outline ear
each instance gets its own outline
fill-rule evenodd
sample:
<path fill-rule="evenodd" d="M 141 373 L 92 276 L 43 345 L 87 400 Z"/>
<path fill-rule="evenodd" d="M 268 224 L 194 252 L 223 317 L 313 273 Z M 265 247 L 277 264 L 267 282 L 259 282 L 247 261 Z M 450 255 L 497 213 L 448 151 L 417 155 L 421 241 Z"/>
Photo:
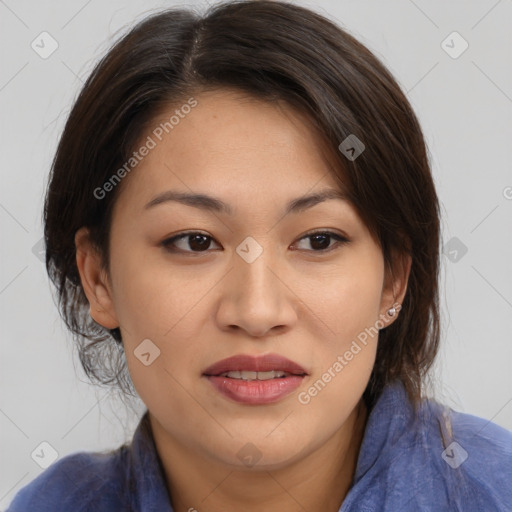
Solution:
<path fill-rule="evenodd" d="M 384 322 L 386 327 L 395 321 L 398 316 L 407 290 L 407 286 L 412 262 L 412 258 L 410 254 L 405 252 L 394 252 L 392 255 L 392 260 L 391 264 L 386 264 L 384 283 L 381 298 L 380 317 Z M 394 315 L 390 316 L 387 312 L 394 307 L 396 311 Z"/>
<path fill-rule="evenodd" d="M 76 261 L 82 285 L 90 305 L 90 315 L 93 319 L 97 323 L 108 329 L 118 328 L 119 324 L 115 311 L 111 288 L 106 271 L 101 268 L 101 261 L 100 256 L 90 240 L 90 234 L 88 229 L 84 227 L 78 230 L 75 235 Z"/>

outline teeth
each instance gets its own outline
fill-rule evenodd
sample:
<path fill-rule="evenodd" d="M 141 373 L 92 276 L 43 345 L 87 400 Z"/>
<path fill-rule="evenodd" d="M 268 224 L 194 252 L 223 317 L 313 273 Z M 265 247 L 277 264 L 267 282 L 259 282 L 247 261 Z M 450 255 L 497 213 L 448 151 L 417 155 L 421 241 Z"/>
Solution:
<path fill-rule="evenodd" d="M 290 375 L 288 372 L 281 371 L 277 370 L 277 371 L 258 372 L 252 371 L 235 371 L 225 372 L 220 375 L 222 376 L 236 379 L 249 380 L 267 380 L 284 377 Z"/>

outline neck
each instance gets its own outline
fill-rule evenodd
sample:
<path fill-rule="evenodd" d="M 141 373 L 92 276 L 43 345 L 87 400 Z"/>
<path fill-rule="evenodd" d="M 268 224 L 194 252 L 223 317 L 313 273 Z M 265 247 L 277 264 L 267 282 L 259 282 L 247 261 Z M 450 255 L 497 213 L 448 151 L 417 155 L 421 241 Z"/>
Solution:
<path fill-rule="evenodd" d="M 362 398 L 344 424 L 318 449 L 293 463 L 275 470 L 257 469 L 257 465 L 252 468 L 235 469 L 199 455 L 169 437 L 154 417 L 150 415 L 151 425 L 158 453 L 162 462 L 174 512 L 216 512 L 236 510 L 247 512 L 258 512 L 262 510 L 269 512 L 303 512 L 307 510 L 322 510 L 326 512 L 337 512 L 352 485 L 368 413 Z"/>

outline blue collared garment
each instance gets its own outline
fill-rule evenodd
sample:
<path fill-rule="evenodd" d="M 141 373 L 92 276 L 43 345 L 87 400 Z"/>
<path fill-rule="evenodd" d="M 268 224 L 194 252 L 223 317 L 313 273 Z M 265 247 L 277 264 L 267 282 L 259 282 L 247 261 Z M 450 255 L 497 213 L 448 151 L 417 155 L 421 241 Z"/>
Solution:
<path fill-rule="evenodd" d="M 359 455 L 353 483 L 339 511 L 348 512 L 512 512 L 512 432 L 482 418 L 454 411 L 432 400 L 424 401 L 416 416 L 400 381 L 386 387 L 370 412 Z M 132 443 L 105 454 L 83 452 L 69 455 L 56 462 L 18 492 L 7 512 L 104 512 L 108 511 L 173 512 L 160 460 L 157 454 L 146 411 L 135 432 Z"/>

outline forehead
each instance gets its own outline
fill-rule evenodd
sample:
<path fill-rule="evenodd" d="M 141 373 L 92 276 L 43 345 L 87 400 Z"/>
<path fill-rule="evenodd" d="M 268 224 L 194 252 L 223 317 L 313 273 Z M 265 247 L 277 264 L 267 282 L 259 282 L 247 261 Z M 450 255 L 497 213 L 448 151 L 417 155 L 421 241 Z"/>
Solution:
<path fill-rule="evenodd" d="M 125 184 L 127 195 L 136 194 L 143 200 L 148 194 L 178 185 L 182 189 L 193 191 L 199 188 L 203 191 L 212 189 L 227 197 L 244 193 L 263 194 L 269 199 L 279 192 L 295 196 L 303 195 L 319 185 L 341 189 L 340 182 L 333 175 L 335 166 L 341 165 L 333 157 L 323 138 L 306 115 L 282 102 L 271 103 L 234 90 L 218 90 L 201 93 L 193 97 L 197 103 L 193 108 L 184 108 L 185 103 L 173 105 L 163 109 L 149 122 L 137 148 L 150 140 L 152 148 L 140 162 Z"/>

